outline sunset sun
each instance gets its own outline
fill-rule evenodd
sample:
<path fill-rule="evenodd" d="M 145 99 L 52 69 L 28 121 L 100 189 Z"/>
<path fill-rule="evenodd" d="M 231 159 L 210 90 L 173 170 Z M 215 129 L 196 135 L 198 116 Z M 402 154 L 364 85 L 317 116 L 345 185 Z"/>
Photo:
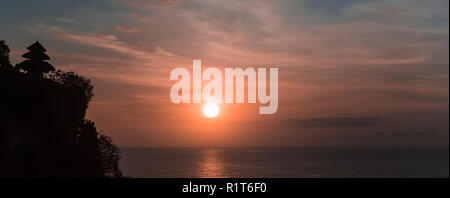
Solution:
<path fill-rule="evenodd" d="M 203 111 L 204 115 L 209 118 L 216 117 L 219 113 L 219 108 L 217 104 L 209 103 L 204 106 Z"/>

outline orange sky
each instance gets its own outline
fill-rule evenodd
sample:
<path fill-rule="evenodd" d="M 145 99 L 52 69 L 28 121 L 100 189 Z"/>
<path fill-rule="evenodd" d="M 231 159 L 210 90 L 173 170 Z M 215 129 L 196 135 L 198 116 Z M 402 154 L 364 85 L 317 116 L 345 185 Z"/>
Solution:
<path fill-rule="evenodd" d="M 26 46 L 39 39 L 47 49 L 53 65 L 66 71 L 74 71 L 91 79 L 94 86 L 95 96 L 88 110 L 88 118 L 94 121 L 100 130 L 110 136 L 121 146 L 411 146 L 448 146 L 449 84 L 448 0 L 426 1 L 341 1 L 331 4 L 319 4 L 315 1 L 181 1 L 155 1 L 110 0 L 101 2 L 81 1 L 75 6 L 51 1 L 44 8 L 37 5 L 18 6 L 13 0 L 4 4 L 12 10 L 0 14 L 0 24 L 7 28 L 0 33 L 0 39 L 5 39 L 12 49 L 11 58 L 13 63 L 20 62 Z M 192 59 L 201 59 L 203 69 L 207 67 L 279 67 L 279 109 L 275 115 L 258 115 L 259 104 L 221 104 L 219 116 L 211 119 L 203 117 L 201 104 L 171 104 L 169 96 L 170 88 L 175 82 L 169 80 L 170 71 L 178 66 L 192 70 Z M 18 16 L 17 9 L 27 12 L 29 16 Z M 14 18 L 14 23 L 3 21 L 7 18 Z"/>

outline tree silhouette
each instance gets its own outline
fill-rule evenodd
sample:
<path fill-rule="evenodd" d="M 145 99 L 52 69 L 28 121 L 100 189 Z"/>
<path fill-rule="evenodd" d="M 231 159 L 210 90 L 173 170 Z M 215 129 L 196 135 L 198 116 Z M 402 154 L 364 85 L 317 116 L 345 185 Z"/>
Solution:
<path fill-rule="evenodd" d="M 46 49 L 38 42 L 40 41 L 37 41 L 31 45 L 26 48 L 30 51 L 22 55 L 22 57 L 27 59 L 29 59 L 22 62 L 17 65 L 19 69 L 21 69 L 25 71 L 29 74 L 38 76 L 42 77 L 44 73 L 47 73 L 51 71 L 54 71 L 55 69 L 51 64 L 45 61 L 46 60 L 50 60 L 50 58 L 46 53 L 45 55 Z"/>
<path fill-rule="evenodd" d="M 8 46 L 6 45 L 4 40 L 0 40 L 0 68 L 8 68 L 12 67 L 10 63 L 9 56 L 10 50 Z"/>
<path fill-rule="evenodd" d="M 12 70 L 0 69 L 0 177 L 118 177 L 122 176 L 119 166 L 120 155 L 118 147 L 112 143 L 112 139 L 99 133 L 92 121 L 85 119 L 86 110 L 94 94 L 90 80 L 72 72 L 54 71 L 43 77 L 43 69 L 34 69 L 40 67 L 39 64 L 30 64 L 26 74 Z M 30 52 L 23 55 L 31 60 L 41 60 L 47 57 L 34 53 L 46 51 L 36 43 L 28 48 Z M 8 57 L 8 53 L 5 49 L 1 57 Z M 30 74 L 39 74 L 39 78 L 33 78 Z"/>

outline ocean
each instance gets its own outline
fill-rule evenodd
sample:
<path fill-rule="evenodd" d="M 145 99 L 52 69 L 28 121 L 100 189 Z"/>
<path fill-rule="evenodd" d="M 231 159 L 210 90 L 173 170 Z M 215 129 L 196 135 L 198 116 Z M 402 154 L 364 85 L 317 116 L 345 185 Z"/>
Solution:
<path fill-rule="evenodd" d="M 330 178 L 392 177 L 396 178 L 413 177 L 449 177 L 449 148 L 121 148 L 121 156 L 120 167 L 126 177 L 149 178 L 208 178 L 215 177 L 226 178 L 230 177 L 247 178 Z"/>

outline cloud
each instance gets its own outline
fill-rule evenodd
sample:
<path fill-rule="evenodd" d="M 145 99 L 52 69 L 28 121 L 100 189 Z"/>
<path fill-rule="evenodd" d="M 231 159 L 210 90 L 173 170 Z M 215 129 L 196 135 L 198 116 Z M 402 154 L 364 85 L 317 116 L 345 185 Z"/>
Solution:
<path fill-rule="evenodd" d="M 120 26 L 116 26 L 115 29 L 117 31 L 127 33 L 136 33 L 140 32 L 140 29 L 136 28 L 129 28 L 125 27 L 118 25 Z"/>
<path fill-rule="evenodd" d="M 448 91 L 442 90 L 419 90 L 400 88 L 363 88 L 365 89 L 360 89 L 344 91 L 343 95 L 349 94 L 352 95 L 357 94 L 363 96 L 377 98 L 383 97 L 388 99 L 391 101 L 397 101 L 406 102 L 413 101 L 420 102 L 437 103 L 441 103 L 448 102 L 449 98 Z"/>
<path fill-rule="evenodd" d="M 78 25 L 81 24 L 79 21 L 77 21 L 70 19 L 62 17 L 59 17 L 54 20 L 58 21 L 63 22 L 65 23 Z"/>
<path fill-rule="evenodd" d="M 112 80 L 94 79 L 93 84 L 96 92 L 102 94 L 97 94 L 94 98 L 94 104 L 105 104 L 110 105 L 109 109 L 103 109 L 103 111 L 115 111 L 115 113 L 124 114 L 127 116 L 139 117 L 144 116 L 144 118 L 161 116 L 167 114 L 162 110 L 164 103 L 160 102 L 164 99 L 168 92 L 166 87 L 155 85 L 150 85 L 134 84 L 122 82 L 117 82 Z"/>
<path fill-rule="evenodd" d="M 79 72 L 98 82 L 104 80 L 117 83 L 97 84 L 95 111 L 102 111 L 105 116 L 99 116 L 106 124 L 117 123 L 120 119 L 109 119 L 111 106 L 115 113 L 144 117 L 152 115 L 153 108 L 161 104 L 162 99 L 154 94 L 167 97 L 168 86 L 173 84 L 167 79 L 171 69 L 177 67 L 191 67 L 192 59 L 201 58 L 205 67 L 279 67 L 280 103 L 279 111 L 275 116 L 287 119 L 288 131 L 297 134 L 298 128 L 309 128 L 300 136 L 282 136 L 287 139 L 304 139 L 309 131 L 335 127 L 349 132 L 365 126 L 369 127 L 392 124 L 392 112 L 402 112 L 406 114 L 395 119 L 399 129 L 408 129 L 404 126 L 439 125 L 435 128 L 445 128 L 449 122 L 435 120 L 443 116 L 430 117 L 426 112 L 439 109 L 448 115 L 448 0 L 423 1 L 393 0 L 319 2 L 310 0 L 292 1 L 234 1 L 200 0 L 179 1 L 113 0 L 106 2 L 79 4 L 82 9 L 66 8 L 53 20 L 22 15 L 17 25 L 34 24 L 26 30 L 46 43 L 53 63 L 60 62 L 66 70 Z M 409 111 L 422 111 L 412 123 Z M 236 133 L 247 132 L 244 127 L 236 127 Z M 262 119 L 243 115 L 244 123 L 250 118 Z M 358 115 L 382 115 L 382 118 Z M 337 112 L 350 112 L 345 115 L 337 115 Z M 330 117 L 313 117 L 323 115 L 335 115 Z M 102 26 L 85 25 L 91 22 Z M 267 120 L 267 126 L 276 121 Z M 16 39 L 20 43 L 27 39 Z M 8 28 L 5 34 L 15 28 Z M 171 105 L 177 111 L 179 106 Z"/>
<path fill-rule="evenodd" d="M 121 100 L 126 101 L 128 97 L 140 96 L 145 95 L 151 96 L 156 98 L 156 97 L 165 95 L 168 91 L 166 87 L 155 85 L 132 84 L 132 83 L 117 82 L 112 80 L 98 79 L 93 81 L 96 90 L 98 90 L 104 94 L 95 97 L 96 101 L 111 101 L 115 100 L 119 101 Z"/>
<path fill-rule="evenodd" d="M 49 26 L 43 23 L 36 23 L 34 26 L 27 28 L 30 33 L 61 40 L 77 44 L 86 45 L 94 47 L 106 49 L 121 53 L 127 55 L 132 56 L 141 60 L 148 60 L 152 58 L 156 55 L 171 55 L 171 53 L 163 51 L 159 46 L 157 53 L 154 53 L 140 49 L 134 48 L 127 44 L 118 40 L 116 36 L 109 34 L 80 33 L 72 32 L 60 27 L 56 26 Z"/>
<path fill-rule="evenodd" d="M 32 26 L 24 28 L 31 34 L 49 39 L 71 43 L 69 52 L 65 47 L 58 49 L 54 49 L 54 53 L 59 57 L 58 61 L 64 60 L 63 64 L 72 69 L 90 77 L 101 78 L 114 79 L 131 83 L 142 83 L 147 84 L 156 82 L 158 78 L 164 77 L 160 74 L 170 70 L 170 66 L 177 65 L 183 58 L 175 55 L 159 46 L 152 47 L 136 44 L 121 41 L 118 37 L 112 34 L 105 34 L 86 32 L 71 31 L 58 26 L 53 26 L 42 23 L 37 23 Z M 189 63 L 189 61 L 184 62 Z"/>
<path fill-rule="evenodd" d="M 379 125 L 382 121 L 382 119 L 377 117 L 315 117 L 317 118 L 295 119 L 289 119 L 284 122 L 289 126 L 301 127 L 316 128 L 325 128 L 348 127 L 361 127 Z"/>
<path fill-rule="evenodd" d="M 130 7 L 134 9 L 145 10 L 155 10 L 165 8 L 167 8 L 178 4 L 180 2 L 177 0 L 111 0 L 112 2 L 116 4 L 121 4 Z"/>

